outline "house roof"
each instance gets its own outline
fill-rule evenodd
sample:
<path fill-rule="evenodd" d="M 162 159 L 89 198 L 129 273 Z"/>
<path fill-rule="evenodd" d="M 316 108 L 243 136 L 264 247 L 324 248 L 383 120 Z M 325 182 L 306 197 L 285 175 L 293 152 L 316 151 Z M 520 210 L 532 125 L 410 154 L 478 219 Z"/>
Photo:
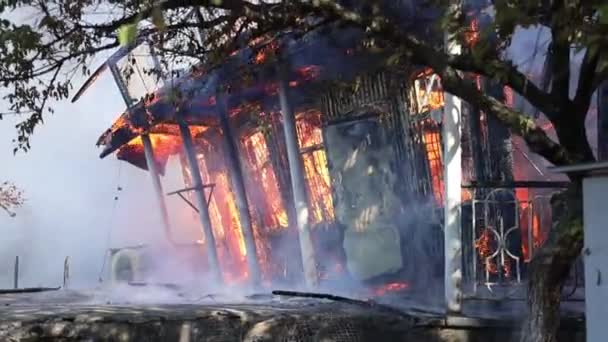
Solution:
<path fill-rule="evenodd" d="M 608 161 L 599 161 L 601 162 L 584 163 L 565 166 L 557 167 L 552 168 L 551 170 L 557 173 L 568 173 L 581 174 L 587 176 L 591 176 L 604 175 L 608 174 Z"/>
<path fill-rule="evenodd" d="M 120 115 L 109 129 L 105 131 L 97 141 L 97 145 L 104 147 L 99 157 L 103 158 L 115 152 L 145 132 L 155 134 L 158 124 L 175 123 L 175 111 L 170 100 L 177 88 L 180 93 L 189 94 L 187 103 L 181 107 L 185 120 L 192 125 L 212 126 L 217 124 L 217 111 L 215 105 L 215 96 L 220 88 L 229 85 L 230 93 L 223 96 L 227 103 L 228 112 L 244 103 L 251 102 L 259 102 L 263 110 L 278 109 L 278 99 L 276 95 L 277 80 L 275 64 L 270 62 L 257 65 L 251 65 L 258 48 L 249 46 L 226 59 L 223 64 L 205 73 L 189 73 L 171 81 L 171 87 L 160 88 L 154 95 L 153 100 L 146 103 L 140 102 Z M 318 98 L 321 83 L 329 81 L 344 81 L 352 78 L 357 70 L 365 70 L 369 72 L 380 66 L 385 57 L 378 54 L 356 52 L 356 47 L 360 46 L 364 33 L 354 28 L 330 26 L 297 37 L 289 33 L 284 33 L 277 39 L 285 48 L 282 57 L 288 61 L 291 68 L 289 78 L 291 99 L 294 106 L 311 102 L 311 89 L 315 90 Z M 437 11 L 423 6 L 413 5 L 418 1 L 406 0 L 389 0 L 387 9 L 405 29 L 419 35 L 423 39 L 433 39 L 431 23 L 437 19 L 438 15 Z M 77 93 L 72 101 L 76 101 L 101 73 L 105 71 L 111 63 L 115 63 L 129 53 L 130 48 L 121 48 L 96 71 Z M 126 153 L 119 154 L 118 158 L 128 161 L 141 168 L 146 168 L 141 151 L 132 149 Z M 244 79 L 244 68 L 255 80 L 249 84 Z M 306 70 L 316 72 L 313 78 Z"/>
<path fill-rule="evenodd" d="M 255 50 L 248 48 L 231 57 L 223 64 L 205 74 L 191 73 L 171 82 L 172 86 L 162 87 L 155 93 L 153 99 L 145 103 L 141 101 L 132 108 L 119 116 L 112 126 L 99 139 L 97 144 L 104 147 L 100 157 L 104 158 L 145 132 L 154 133 L 156 125 L 165 123 L 176 124 L 175 110 L 171 100 L 176 88 L 183 94 L 187 94 L 187 101 L 181 108 L 181 112 L 187 122 L 192 125 L 211 126 L 217 125 L 217 112 L 215 98 L 217 91 L 227 85 L 230 90 L 225 96 L 229 111 L 244 103 L 258 102 L 265 109 L 278 107 L 278 77 L 274 63 L 251 65 Z M 383 59 L 378 55 L 362 54 L 353 51 L 362 38 L 362 32 L 352 29 L 339 29 L 298 39 L 287 35 L 280 38 L 287 47 L 284 56 L 289 62 L 290 67 L 289 80 L 292 100 L 296 106 L 311 102 L 310 90 L 321 82 L 345 80 L 353 76 L 354 72 L 363 68 L 370 70 Z M 246 81 L 244 76 L 246 72 L 253 81 Z M 137 166 L 142 167 L 140 162 Z"/>

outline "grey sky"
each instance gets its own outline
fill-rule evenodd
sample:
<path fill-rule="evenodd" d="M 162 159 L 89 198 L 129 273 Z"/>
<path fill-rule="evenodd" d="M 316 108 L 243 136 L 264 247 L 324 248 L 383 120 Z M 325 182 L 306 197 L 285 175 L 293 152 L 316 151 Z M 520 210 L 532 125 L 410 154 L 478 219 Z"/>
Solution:
<path fill-rule="evenodd" d="M 163 236 L 156 212 L 156 203 L 148 174 L 126 163 L 118 161 L 113 155 L 102 160 L 98 157 L 100 150 L 95 145 L 96 140 L 125 107 L 108 72 L 75 104 L 65 101 L 56 105 L 56 114 L 46 117 L 45 124 L 37 128 L 32 141 L 32 150 L 27 153 L 12 154 L 15 132 L 14 125 L 20 118 L 6 117 L 0 123 L 0 158 L 3 162 L 0 171 L 0 180 L 10 180 L 25 191 L 27 202 L 14 219 L 0 212 L 0 228 L 2 232 L 0 243 L 0 288 L 12 284 L 12 265 L 15 254 L 21 257 L 23 286 L 53 286 L 61 283 L 63 259 L 68 254 L 72 259 L 72 274 L 77 285 L 92 286 L 97 279 L 107 247 L 113 247 L 158 241 Z M 177 199 L 170 199 L 169 203 L 176 226 L 191 228 L 191 215 Z M 180 188 L 180 174 L 174 160 L 164 180 L 166 190 Z M 197 237 L 196 230 L 189 229 L 191 239 Z M 7 106 L 0 104 L 0 109 L 5 110 Z M 124 190 L 117 192 L 119 184 Z"/>

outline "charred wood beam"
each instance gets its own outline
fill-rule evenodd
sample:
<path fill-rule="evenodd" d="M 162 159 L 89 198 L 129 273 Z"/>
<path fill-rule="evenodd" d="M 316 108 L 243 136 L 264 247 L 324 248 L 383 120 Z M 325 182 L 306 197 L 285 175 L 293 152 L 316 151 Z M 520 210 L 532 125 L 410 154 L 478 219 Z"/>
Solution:
<path fill-rule="evenodd" d="M 374 119 L 378 117 L 380 113 L 370 113 L 366 114 L 357 116 L 345 115 L 342 117 L 331 120 L 327 122 L 326 122 L 325 126 L 336 125 L 345 123 L 352 122 L 369 119 Z"/>
<path fill-rule="evenodd" d="M 495 189 L 500 188 L 510 189 L 521 188 L 567 188 L 571 182 L 562 182 L 540 181 L 512 181 L 508 182 L 500 181 L 472 181 L 469 183 L 462 184 L 462 188 L 472 189 L 487 188 Z"/>
<path fill-rule="evenodd" d="M 275 290 L 271 294 L 278 296 L 291 297 L 308 298 L 329 300 L 331 301 L 349 304 L 372 309 L 377 309 L 392 314 L 410 319 L 417 323 L 417 318 L 414 317 L 405 312 L 391 306 L 380 304 L 370 300 L 359 300 L 346 297 L 322 293 L 304 292 Z"/>
<path fill-rule="evenodd" d="M 324 148 L 325 147 L 321 144 L 317 144 L 315 145 L 303 148 L 301 150 L 300 154 L 304 155 L 305 154 L 311 153 L 319 150 L 323 150 Z"/>
<path fill-rule="evenodd" d="M 0 289 L 0 294 L 8 294 L 29 293 L 35 293 L 42 292 L 57 291 L 61 289 L 61 287 L 54 287 L 50 288 L 44 287 L 38 287 L 34 288 L 13 289 Z"/>

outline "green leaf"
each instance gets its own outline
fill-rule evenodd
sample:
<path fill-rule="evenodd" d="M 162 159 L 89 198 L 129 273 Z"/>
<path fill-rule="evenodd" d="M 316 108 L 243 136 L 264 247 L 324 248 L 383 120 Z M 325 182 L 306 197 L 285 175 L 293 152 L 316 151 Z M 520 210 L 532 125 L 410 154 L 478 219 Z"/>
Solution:
<path fill-rule="evenodd" d="M 166 27 L 164 16 L 162 9 L 158 6 L 155 6 L 152 12 L 152 22 L 156 28 L 160 31 L 163 31 Z"/>
<path fill-rule="evenodd" d="M 598 8 L 599 20 L 600 24 L 608 24 L 608 4 L 607 4 L 599 6 Z"/>
<path fill-rule="evenodd" d="M 388 66 L 393 66 L 398 64 L 401 58 L 401 54 L 399 53 L 394 53 L 388 58 L 386 63 L 387 63 Z"/>
<path fill-rule="evenodd" d="M 134 22 L 136 23 L 126 24 L 122 26 L 118 29 L 118 38 L 120 46 L 127 46 L 132 45 L 136 41 L 138 33 L 138 22 Z"/>

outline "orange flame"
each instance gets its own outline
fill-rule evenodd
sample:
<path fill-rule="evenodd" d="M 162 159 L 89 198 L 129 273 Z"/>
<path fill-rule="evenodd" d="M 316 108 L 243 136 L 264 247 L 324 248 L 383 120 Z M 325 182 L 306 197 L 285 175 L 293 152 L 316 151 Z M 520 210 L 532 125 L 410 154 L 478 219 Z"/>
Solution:
<path fill-rule="evenodd" d="M 260 49 L 256 53 L 253 59 L 254 64 L 262 64 L 266 62 L 273 56 L 274 56 L 279 46 L 276 40 L 273 40 L 265 46 Z"/>
<path fill-rule="evenodd" d="M 246 249 L 238 212 L 234 196 L 231 190 L 228 176 L 224 168 L 214 168 L 211 172 L 206 159 L 202 154 L 198 154 L 197 158 L 204 184 L 215 184 L 212 197 L 208 208 L 214 236 L 216 240 L 216 245 L 223 276 L 226 282 L 231 283 L 241 282 L 247 280 L 248 274 L 246 259 Z M 184 168 L 184 181 L 187 187 L 192 187 L 192 180 L 188 168 Z M 217 151 L 210 151 L 205 155 L 208 157 L 213 155 L 215 161 L 223 163 L 221 156 L 217 155 Z M 187 195 L 192 199 L 192 193 Z M 181 163 L 185 163 L 184 158 Z M 209 190 L 205 191 L 208 195 Z"/>
<path fill-rule="evenodd" d="M 431 78 L 434 74 L 431 68 L 427 68 L 415 76 L 414 84 L 415 98 L 417 110 L 412 114 L 425 112 L 443 107 L 445 103 L 443 88 L 440 85 L 440 81 L 433 84 L 427 97 L 427 88 L 431 82 Z"/>
<path fill-rule="evenodd" d="M 321 113 L 317 111 L 311 111 L 299 114 L 299 118 L 296 123 L 300 148 L 305 151 L 302 155 L 309 193 L 309 205 L 313 214 L 311 219 L 314 224 L 324 221 L 334 221 L 334 215 L 333 204 L 329 171 L 327 167 L 327 160 L 325 151 L 323 147 L 323 142 L 320 117 Z"/>
<path fill-rule="evenodd" d="M 490 229 L 486 228 L 482 232 L 478 239 L 477 239 L 475 243 L 475 247 L 477 250 L 482 263 L 485 267 L 487 271 L 493 274 L 497 273 L 497 268 L 495 264 L 492 260 L 486 260 L 492 253 L 492 243 L 493 239 L 492 237 L 492 233 Z"/>
<path fill-rule="evenodd" d="M 374 294 L 377 296 L 382 296 L 390 292 L 396 292 L 405 290 L 409 288 L 410 287 L 408 283 L 404 282 L 392 282 L 379 287 L 374 290 Z"/>
<path fill-rule="evenodd" d="M 485 268 L 486 271 L 492 274 L 498 274 L 499 270 L 498 266 L 496 264 L 493 259 L 485 260 L 493 254 L 492 250 L 498 247 L 494 237 L 491 229 L 485 228 L 481 233 L 479 237 L 475 243 L 475 247 L 478 253 L 480 259 Z M 511 265 L 507 260 L 503 266 L 502 265 L 502 270 L 505 277 L 510 277 L 512 273 Z"/>
<path fill-rule="evenodd" d="M 443 164 L 440 133 L 436 123 L 427 120 L 426 124 L 423 127 L 423 142 L 425 149 L 429 166 L 432 190 L 437 204 L 443 206 L 444 193 L 443 170 Z"/>
<path fill-rule="evenodd" d="M 272 166 L 268 149 L 265 138 L 262 132 L 257 132 L 241 140 L 245 150 L 248 163 L 253 172 L 254 177 L 261 186 L 264 194 L 264 206 L 270 210 L 264 210 L 263 220 L 265 227 L 272 228 L 287 227 L 288 223 L 286 212 L 278 186 L 278 182 Z"/>

